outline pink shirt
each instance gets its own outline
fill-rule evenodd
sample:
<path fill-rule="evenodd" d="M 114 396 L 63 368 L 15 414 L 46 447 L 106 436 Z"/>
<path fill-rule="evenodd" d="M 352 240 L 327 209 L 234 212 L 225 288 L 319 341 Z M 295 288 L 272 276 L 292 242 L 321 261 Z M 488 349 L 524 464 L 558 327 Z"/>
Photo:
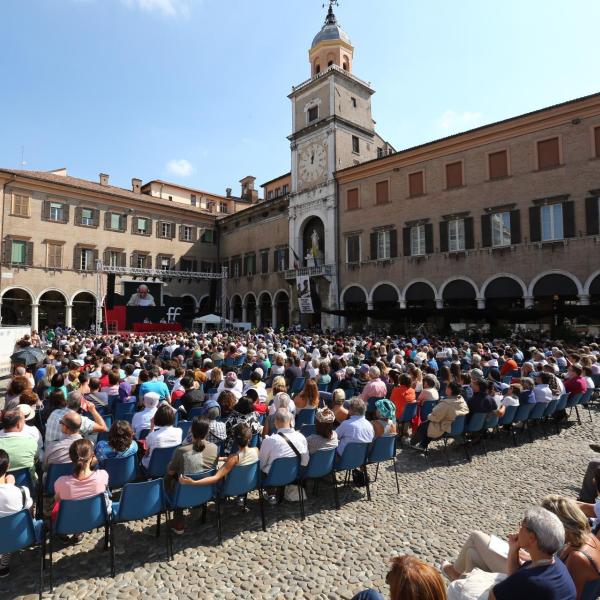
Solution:
<path fill-rule="evenodd" d="M 107 489 L 109 476 L 106 470 L 98 469 L 91 474 L 87 479 L 80 480 L 71 475 L 61 476 L 56 480 L 54 488 L 55 492 L 61 499 L 68 500 L 73 500 L 89 498 L 104 492 Z"/>
<path fill-rule="evenodd" d="M 382 380 L 378 378 L 367 383 L 361 395 L 363 401 L 367 402 L 369 398 L 373 397 L 380 398 L 385 398 L 387 394 L 387 386 Z"/>

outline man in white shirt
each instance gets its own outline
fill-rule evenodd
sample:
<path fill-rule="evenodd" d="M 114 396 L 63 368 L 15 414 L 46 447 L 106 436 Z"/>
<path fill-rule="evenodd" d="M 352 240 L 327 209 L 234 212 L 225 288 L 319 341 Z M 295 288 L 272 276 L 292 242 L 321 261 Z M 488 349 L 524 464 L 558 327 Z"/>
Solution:
<path fill-rule="evenodd" d="M 549 386 L 550 380 L 550 375 L 545 372 L 541 372 L 536 374 L 535 378 L 536 384 L 534 388 L 534 394 L 536 403 L 547 403 L 551 402 L 553 398 L 552 391 Z"/>
<path fill-rule="evenodd" d="M 300 464 L 305 467 L 309 461 L 309 453 L 306 438 L 299 432 L 291 428 L 291 413 L 285 408 L 279 408 L 275 413 L 274 420 L 277 433 L 270 435 L 263 440 L 259 453 L 259 457 L 261 469 L 264 473 L 268 473 L 272 465 L 274 460 L 284 457 L 293 457 L 300 453 Z M 296 448 L 296 453 L 292 447 Z"/>
<path fill-rule="evenodd" d="M 238 400 L 242 396 L 243 388 L 243 381 L 237 377 L 237 374 L 233 371 L 231 371 L 226 374 L 224 378 L 219 385 L 217 389 L 217 393 L 219 394 L 224 390 L 232 392 Z"/>
<path fill-rule="evenodd" d="M 138 439 L 141 432 L 145 429 L 150 429 L 152 420 L 157 409 L 160 399 L 159 393 L 154 392 L 148 392 L 143 396 L 144 409 L 141 411 L 134 414 L 132 421 L 132 427 L 136 439 Z"/>

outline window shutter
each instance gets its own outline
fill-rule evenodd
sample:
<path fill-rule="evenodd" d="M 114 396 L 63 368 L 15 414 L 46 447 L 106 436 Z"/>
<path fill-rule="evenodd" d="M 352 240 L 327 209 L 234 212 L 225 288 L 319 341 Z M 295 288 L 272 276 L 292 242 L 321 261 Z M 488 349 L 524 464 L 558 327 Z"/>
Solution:
<path fill-rule="evenodd" d="M 574 201 L 566 201 L 562 203 L 563 221 L 563 234 L 564 238 L 570 238 L 575 237 L 575 226 Z"/>
<path fill-rule="evenodd" d="M 29 266 L 33 266 L 33 242 L 29 241 L 27 241 L 25 245 L 25 264 Z"/>
<path fill-rule="evenodd" d="M 474 249 L 474 226 L 472 217 L 468 217 L 464 219 L 465 241 L 465 249 Z"/>
<path fill-rule="evenodd" d="M 492 245 L 491 232 L 491 214 L 482 214 L 481 217 L 482 244 L 482 247 L 489 247 Z"/>
<path fill-rule="evenodd" d="M 358 235 L 353 235 L 355 236 L 350 236 L 347 240 L 348 248 L 348 252 L 347 259 L 349 263 L 359 263 L 359 244 L 360 244 Z"/>
<path fill-rule="evenodd" d="M 595 127 L 594 132 L 595 157 L 600 158 L 600 125 L 599 127 Z"/>
<path fill-rule="evenodd" d="M 423 195 L 424 191 L 423 171 L 413 173 L 409 174 L 408 178 L 409 188 L 409 196 L 412 197 Z"/>
<path fill-rule="evenodd" d="M 197 240 L 197 229 L 194 225 L 192 228 L 191 226 L 191 240 L 192 242 L 196 242 Z"/>
<path fill-rule="evenodd" d="M 62 206 L 63 208 L 63 212 L 62 210 L 63 216 L 62 223 L 68 223 L 69 221 L 70 212 L 70 208 L 69 204 L 63 204 Z"/>
<path fill-rule="evenodd" d="M 137 263 L 138 253 L 136 252 L 132 252 L 130 258 L 130 267 L 134 267 L 133 268 L 137 267 Z"/>
<path fill-rule="evenodd" d="M 463 186 L 462 171 L 462 161 L 458 161 L 446 165 L 446 185 L 447 189 L 457 188 Z"/>
<path fill-rule="evenodd" d="M 93 252 L 93 261 L 92 270 L 96 271 L 96 262 L 98 261 L 99 255 L 99 251 L 96 249 L 94 249 Z"/>
<path fill-rule="evenodd" d="M 156 222 L 156 237 L 161 238 L 161 227 L 162 221 L 158 220 Z"/>
<path fill-rule="evenodd" d="M 370 235 L 370 256 L 371 260 L 375 260 L 378 258 L 377 253 L 378 240 L 378 236 L 377 232 L 372 232 Z"/>
<path fill-rule="evenodd" d="M 500 151 L 491 153 L 488 157 L 489 171 L 489 179 L 495 179 L 508 176 L 507 152 L 504 150 Z"/>
<path fill-rule="evenodd" d="M 103 254 L 103 261 L 105 266 L 108 265 L 109 265 L 109 261 L 110 255 L 109 251 L 104 251 Z"/>
<path fill-rule="evenodd" d="M 535 206 L 529 208 L 529 215 L 530 237 L 530 242 L 539 242 L 541 239 L 541 211 L 540 207 Z"/>
<path fill-rule="evenodd" d="M 124 215 L 120 215 L 119 222 L 120 228 L 119 226 L 119 231 L 124 232 L 126 231 L 127 227 L 127 215 L 123 214 Z"/>
<path fill-rule="evenodd" d="M 376 184 L 376 204 L 385 204 L 389 202 L 389 186 L 388 181 L 382 181 L 377 183 Z"/>
<path fill-rule="evenodd" d="M 552 139 L 541 141 L 537 143 L 538 155 L 538 170 L 556 167 L 560 165 L 559 138 L 552 138 Z"/>
<path fill-rule="evenodd" d="M 284 250 L 283 248 L 284 256 L 284 266 L 285 270 L 288 270 L 289 268 L 289 257 L 290 251 L 288 247 L 287 246 Z"/>
<path fill-rule="evenodd" d="M 77 245 L 74 247 L 73 264 L 73 269 L 76 270 L 80 270 L 81 268 L 81 247 Z"/>
<path fill-rule="evenodd" d="M 76 206 L 75 209 L 75 224 L 77 225 L 81 225 L 82 223 L 82 209 L 80 206 Z"/>
<path fill-rule="evenodd" d="M 359 209 L 359 203 L 358 188 L 354 188 L 347 191 L 347 204 L 346 209 L 350 210 Z"/>
<path fill-rule="evenodd" d="M 588 235 L 596 235 L 600 233 L 599 214 L 599 205 L 600 199 L 597 197 L 586 198 L 586 226 Z M 599 132 L 600 128 L 598 128 Z"/>
<path fill-rule="evenodd" d="M 184 241 L 183 230 L 184 232 L 184 227 L 185 226 L 181 225 L 179 227 L 179 241 Z"/>
<path fill-rule="evenodd" d="M 406 226 L 403 230 L 403 256 L 411 256 L 411 228 Z"/>
<path fill-rule="evenodd" d="M 395 259 L 398 255 L 397 238 L 397 231 L 396 229 L 392 229 L 391 231 L 390 229 L 390 257 Z"/>
<path fill-rule="evenodd" d="M 171 222 L 170 225 L 169 230 L 170 228 L 170 235 L 169 239 L 174 239 L 175 237 L 175 230 L 176 226 L 175 223 Z"/>
<path fill-rule="evenodd" d="M 274 267 L 273 268 L 274 272 L 277 272 L 279 270 L 278 259 L 278 251 L 276 248 L 273 253 L 273 263 Z M 232 276 L 233 264 L 230 271 L 230 276 Z"/>
<path fill-rule="evenodd" d="M 50 203 L 47 199 L 43 202 L 42 209 L 42 220 L 44 220 L 48 221 L 50 218 Z"/>
<path fill-rule="evenodd" d="M 448 252 L 449 245 L 448 238 L 448 221 L 441 221 L 439 225 L 440 231 L 440 252 Z"/>
<path fill-rule="evenodd" d="M 11 249 L 12 243 L 11 239 L 7 237 L 3 240 L 2 245 L 2 262 L 5 264 L 9 264 L 11 259 Z"/>
<path fill-rule="evenodd" d="M 152 257 L 149 253 L 147 256 L 146 254 L 146 268 L 151 269 L 152 269 Z"/>
<path fill-rule="evenodd" d="M 93 225 L 94 227 L 98 227 L 99 226 L 100 216 L 100 211 L 97 209 L 93 209 L 92 215 L 93 221 Z"/>
<path fill-rule="evenodd" d="M 429 223 L 425 225 L 425 236 L 426 254 L 433 254 L 433 224 Z"/>
<path fill-rule="evenodd" d="M 521 229 L 520 214 L 520 210 L 517 209 L 510 212 L 510 224 L 511 240 L 511 244 L 521 244 Z"/>
<path fill-rule="evenodd" d="M 104 215 L 104 227 L 107 231 L 110 227 L 110 215 L 111 213 L 107 211 Z"/>

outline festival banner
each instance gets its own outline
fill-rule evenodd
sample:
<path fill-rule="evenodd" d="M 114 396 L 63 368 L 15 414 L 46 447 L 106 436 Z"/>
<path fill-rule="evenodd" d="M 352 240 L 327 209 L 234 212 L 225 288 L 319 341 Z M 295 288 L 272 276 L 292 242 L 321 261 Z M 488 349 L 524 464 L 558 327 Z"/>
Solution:
<path fill-rule="evenodd" d="M 310 282 L 309 276 L 297 276 L 297 290 L 299 306 L 299 310 L 301 314 L 313 314 L 314 310 L 311 297 Z"/>

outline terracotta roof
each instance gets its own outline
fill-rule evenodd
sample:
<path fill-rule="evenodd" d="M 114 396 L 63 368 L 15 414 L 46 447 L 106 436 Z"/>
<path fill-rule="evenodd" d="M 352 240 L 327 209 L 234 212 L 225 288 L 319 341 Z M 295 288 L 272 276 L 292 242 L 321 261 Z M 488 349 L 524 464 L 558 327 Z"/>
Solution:
<path fill-rule="evenodd" d="M 291 177 L 291 172 L 288 172 L 288 173 L 281 175 L 270 180 L 260 185 L 260 187 L 264 187 L 272 183 L 284 178 Z"/>
<path fill-rule="evenodd" d="M 207 195 L 223 199 L 237 200 L 233 197 L 228 197 L 220 194 L 216 194 L 211 192 L 207 192 L 202 190 L 185 186 L 179 184 L 158 179 L 154 179 L 156 180 L 151 180 L 142 185 L 142 189 L 149 187 L 152 184 L 159 184 L 181 189 L 189 191 L 201 195 Z"/>
<path fill-rule="evenodd" d="M 150 203 L 171 208 L 177 208 L 209 216 L 215 216 L 208 211 L 196 207 L 188 206 L 183 204 L 157 198 L 148 194 L 139 194 L 126 189 L 110 185 L 105 185 L 76 177 L 59 175 L 50 172 L 23 170 L 5 169 L 1 168 L 0 173 L 5 173 L 39 181 L 62 185 L 77 189 L 109 195 L 139 202 Z"/>

